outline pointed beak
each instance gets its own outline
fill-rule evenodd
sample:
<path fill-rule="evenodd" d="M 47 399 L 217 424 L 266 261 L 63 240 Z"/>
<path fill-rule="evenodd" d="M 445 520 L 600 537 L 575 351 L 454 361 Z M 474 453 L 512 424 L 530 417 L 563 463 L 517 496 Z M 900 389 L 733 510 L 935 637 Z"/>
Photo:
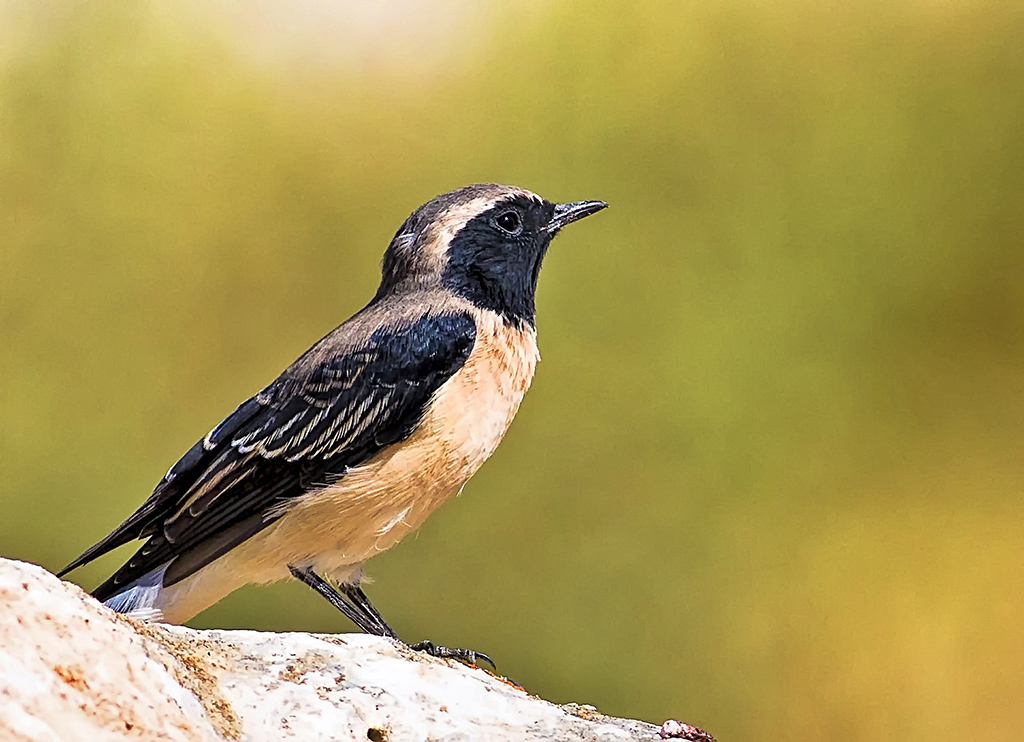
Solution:
<path fill-rule="evenodd" d="M 553 216 L 547 227 L 548 233 L 553 235 L 564 226 L 597 212 L 607 207 L 607 203 L 600 201 L 581 201 L 556 205 Z"/>

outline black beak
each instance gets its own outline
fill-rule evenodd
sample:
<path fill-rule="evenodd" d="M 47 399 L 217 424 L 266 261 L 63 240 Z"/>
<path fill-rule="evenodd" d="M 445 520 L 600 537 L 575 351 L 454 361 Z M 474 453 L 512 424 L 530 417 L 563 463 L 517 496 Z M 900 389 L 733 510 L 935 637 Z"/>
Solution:
<path fill-rule="evenodd" d="M 564 226 L 597 212 L 607 207 L 607 203 L 600 201 L 581 201 L 556 205 L 553 216 L 547 227 L 548 233 L 553 235 Z"/>

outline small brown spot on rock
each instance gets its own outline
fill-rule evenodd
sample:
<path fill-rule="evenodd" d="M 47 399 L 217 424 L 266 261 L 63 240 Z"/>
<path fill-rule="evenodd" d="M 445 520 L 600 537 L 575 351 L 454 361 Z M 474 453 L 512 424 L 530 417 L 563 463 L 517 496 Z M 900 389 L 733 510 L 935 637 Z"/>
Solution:
<path fill-rule="evenodd" d="M 60 679 L 68 685 L 80 691 L 88 690 L 89 686 L 86 680 L 82 677 L 83 671 L 79 668 L 73 666 L 63 667 L 58 665 L 53 668 L 54 671 Z"/>
<path fill-rule="evenodd" d="M 367 739 L 373 742 L 386 742 L 388 739 L 388 735 L 387 730 L 379 728 L 369 728 L 367 731 Z"/>

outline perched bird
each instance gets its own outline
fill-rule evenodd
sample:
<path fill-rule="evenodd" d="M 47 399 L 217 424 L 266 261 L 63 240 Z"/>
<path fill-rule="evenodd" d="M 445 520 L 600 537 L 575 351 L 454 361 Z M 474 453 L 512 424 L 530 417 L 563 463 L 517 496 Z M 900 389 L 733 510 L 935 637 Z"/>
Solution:
<path fill-rule="evenodd" d="M 554 204 L 520 188 L 482 183 L 437 196 L 413 212 L 398 230 L 383 256 L 381 285 L 368 305 L 305 352 L 272 383 L 240 405 L 173 465 L 144 504 L 115 530 L 59 572 L 59 577 L 132 540 L 146 540 L 130 560 L 92 594 L 116 611 L 147 619 L 181 623 L 243 585 L 294 576 L 316 590 L 365 632 L 398 639 L 360 587 L 364 562 L 418 528 L 432 511 L 458 491 L 494 451 L 509 426 L 531 382 L 536 365 L 535 292 L 541 264 L 552 238 L 562 227 L 607 207 L 599 201 Z M 485 655 L 420 642 L 413 648 L 472 661 Z"/>

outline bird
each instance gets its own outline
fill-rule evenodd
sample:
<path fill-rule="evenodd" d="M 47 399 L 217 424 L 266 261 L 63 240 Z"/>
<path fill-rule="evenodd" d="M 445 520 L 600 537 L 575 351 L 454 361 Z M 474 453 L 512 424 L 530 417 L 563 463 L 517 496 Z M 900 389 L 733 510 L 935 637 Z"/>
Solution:
<path fill-rule="evenodd" d="M 439 195 L 417 208 L 401 225 L 383 255 L 379 288 L 366 306 L 307 350 L 266 387 L 242 403 L 173 464 L 144 503 L 119 526 L 57 573 L 60 577 L 126 543 L 143 541 L 132 557 L 91 594 L 114 611 L 146 620 L 180 624 L 244 585 L 294 577 L 316 591 L 366 633 L 401 641 L 362 590 L 364 563 L 417 529 L 432 511 L 462 489 L 504 437 L 533 378 L 538 360 L 535 298 L 539 272 L 551 240 L 565 226 L 607 207 L 605 201 L 552 202 L 519 187 L 476 183 Z M 408 646 L 438 657 L 494 663 L 483 653 L 422 642 Z"/>

